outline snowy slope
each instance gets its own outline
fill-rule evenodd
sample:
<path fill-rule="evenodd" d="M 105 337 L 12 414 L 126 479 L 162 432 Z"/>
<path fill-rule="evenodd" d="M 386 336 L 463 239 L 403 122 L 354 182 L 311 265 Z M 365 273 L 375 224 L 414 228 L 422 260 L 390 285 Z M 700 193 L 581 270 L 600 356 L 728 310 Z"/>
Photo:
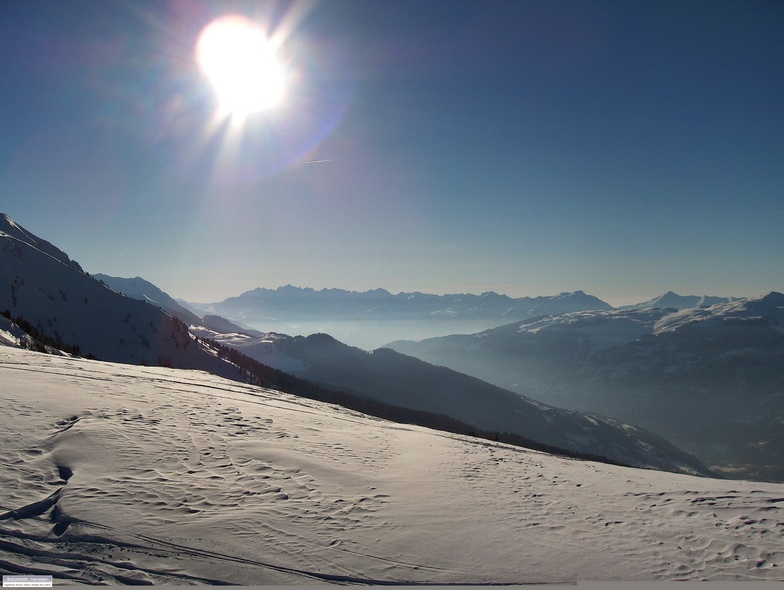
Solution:
<path fill-rule="evenodd" d="M 11 238 L 20 242 L 28 244 L 39 251 L 66 265 L 70 266 L 81 271 L 81 268 L 77 262 L 70 259 L 67 254 L 49 242 L 30 233 L 16 223 L 6 213 L 0 213 L 0 237 Z"/>
<path fill-rule="evenodd" d="M 179 304 L 176 300 L 156 286 L 140 277 L 128 278 L 114 277 L 97 272 L 93 278 L 103 282 L 112 289 L 127 296 L 159 306 L 170 314 L 189 324 L 201 320 L 198 316 Z"/>
<path fill-rule="evenodd" d="M 218 335 L 202 328 L 190 327 L 194 333 L 234 348 L 259 361 L 313 382 L 348 391 L 391 405 L 448 416 L 478 429 L 501 433 L 511 433 L 557 448 L 602 456 L 623 464 L 697 474 L 710 473 L 699 461 L 652 433 L 600 416 L 588 416 L 580 412 L 564 410 L 536 402 L 464 374 L 386 349 L 369 352 L 346 345 L 325 334 L 297 337 L 273 334 L 255 338 L 234 334 Z"/>
<path fill-rule="evenodd" d="M 697 327 L 702 330 L 716 327 L 720 325 L 733 325 L 762 323 L 780 332 L 784 332 L 784 294 L 772 292 L 764 296 L 753 298 L 745 298 L 704 307 L 686 309 L 665 316 L 655 324 L 653 333 L 657 335 L 666 332 L 674 332 L 688 328 Z"/>
<path fill-rule="evenodd" d="M 0 474 L 0 571 L 55 575 L 56 582 L 186 584 L 210 583 L 311 585 L 335 582 L 453 584 L 484 583 L 518 584 L 587 581 L 748 580 L 773 582 L 784 580 L 784 485 L 708 479 L 564 459 L 509 446 L 378 420 L 344 409 L 222 379 L 199 372 L 102 363 L 0 348 L 0 438 L 5 462 Z"/>
<path fill-rule="evenodd" d="M 4 316 L 0 314 L 0 346 L 8 346 L 21 348 L 36 349 L 35 341 L 23 330 L 12 321 Z"/>
<path fill-rule="evenodd" d="M 547 316 L 519 324 L 516 328 L 518 334 L 523 335 L 527 334 L 544 336 L 549 335 L 556 337 L 561 334 L 571 333 L 578 337 L 580 341 L 578 345 L 586 356 L 603 349 L 635 341 L 644 335 L 652 333 L 656 322 L 673 311 L 672 309 L 655 309 L 650 311 L 646 310 L 583 311 Z"/>
<path fill-rule="evenodd" d="M 649 309 L 662 308 L 685 309 L 699 307 L 705 307 L 717 304 L 729 302 L 737 298 L 727 297 L 710 296 L 704 295 L 700 296 L 692 295 L 683 296 L 669 290 L 668 292 L 645 302 L 624 306 L 618 309 Z"/>
<path fill-rule="evenodd" d="M 62 344 L 61 348 L 73 350 L 77 346 L 80 355 L 106 360 L 136 364 L 170 364 L 176 367 L 199 368 L 225 375 L 236 374 L 236 369 L 216 357 L 192 338 L 184 324 L 178 323 L 157 307 L 116 293 L 84 272 L 61 251 L 45 241 L 25 231 L 3 214 L 0 218 L 0 308 L 9 312 L 11 319 L 22 318 L 40 332 Z"/>

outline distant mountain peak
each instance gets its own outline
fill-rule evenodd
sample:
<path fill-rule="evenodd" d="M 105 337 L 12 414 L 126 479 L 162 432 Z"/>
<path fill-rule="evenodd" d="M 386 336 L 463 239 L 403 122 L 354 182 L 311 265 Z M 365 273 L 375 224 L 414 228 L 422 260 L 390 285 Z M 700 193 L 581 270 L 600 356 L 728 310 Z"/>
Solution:
<path fill-rule="evenodd" d="M 621 307 L 620 309 L 639 309 L 670 308 L 681 310 L 699 307 L 707 307 L 736 300 L 738 298 L 703 295 L 680 295 L 670 290 L 663 294 L 650 300 L 640 303 Z"/>

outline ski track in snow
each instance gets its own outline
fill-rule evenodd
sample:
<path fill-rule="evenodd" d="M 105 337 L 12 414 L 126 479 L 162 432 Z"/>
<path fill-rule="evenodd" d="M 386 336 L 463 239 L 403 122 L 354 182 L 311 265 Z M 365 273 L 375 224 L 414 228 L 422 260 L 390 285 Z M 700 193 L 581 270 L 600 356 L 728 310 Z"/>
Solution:
<path fill-rule="evenodd" d="M 225 582 L 244 584 L 371 583 L 442 584 L 490 583 L 511 584 L 597 580 L 784 580 L 784 485 L 708 479 L 570 460 L 501 444 L 381 421 L 349 410 L 225 380 L 201 372 L 126 366 L 0 348 L 0 438 L 4 459 L 0 479 L 0 571 L 11 573 L 47 573 L 59 580 L 94 583 L 199 584 Z"/>

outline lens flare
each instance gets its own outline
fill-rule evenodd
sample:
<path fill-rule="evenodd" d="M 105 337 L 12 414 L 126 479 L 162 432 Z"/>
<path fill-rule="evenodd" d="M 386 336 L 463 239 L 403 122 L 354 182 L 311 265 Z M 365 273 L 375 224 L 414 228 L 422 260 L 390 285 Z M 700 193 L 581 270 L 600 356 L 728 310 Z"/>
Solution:
<path fill-rule="evenodd" d="M 301 25 L 314 7 L 315 3 L 296 1 L 284 13 L 256 11 L 253 17 L 230 13 L 207 22 L 196 39 L 188 72 L 196 64 L 202 73 L 192 89 L 199 107 L 205 106 L 204 97 L 212 98 L 214 105 L 211 113 L 200 111 L 203 121 L 200 136 L 191 146 L 193 163 L 198 162 L 198 174 L 213 186 L 248 186 L 294 165 L 315 153 L 315 149 L 336 129 L 350 103 L 354 87 L 348 46 L 338 40 L 324 39 Z M 204 93 L 209 86 L 213 92 Z"/>
<path fill-rule="evenodd" d="M 215 20 L 206 26 L 200 35 L 196 49 L 197 62 L 215 90 L 220 110 L 223 114 L 244 117 L 252 113 L 273 107 L 281 102 L 285 93 L 285 71 L 276 54 L 276 48 L 261 28 L 245 17 L 237 16 L 226 16 Z"/>

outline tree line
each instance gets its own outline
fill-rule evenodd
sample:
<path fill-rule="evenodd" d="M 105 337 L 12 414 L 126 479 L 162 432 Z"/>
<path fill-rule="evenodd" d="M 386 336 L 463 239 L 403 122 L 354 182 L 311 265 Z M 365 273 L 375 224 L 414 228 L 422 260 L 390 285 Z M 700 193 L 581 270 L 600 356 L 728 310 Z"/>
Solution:
<path fill-rule="evenodd" d="M 32 341 L 32 349 L 37 352 L 43 352 L 47 353 L 52 352 L 47 347 L 56 349 L 77 356 L 81 356 L 81 350 L 79 344 L 71 344 L 63 342 L 58 331 L 54 330 L 54 335 L 50 336 L 21 316 L 12 319 L 10 310 L 5 309 L 0 314 L 10 320 L 31 337 Z M 94 358 L 91 354 L 87 358 Z"/>

